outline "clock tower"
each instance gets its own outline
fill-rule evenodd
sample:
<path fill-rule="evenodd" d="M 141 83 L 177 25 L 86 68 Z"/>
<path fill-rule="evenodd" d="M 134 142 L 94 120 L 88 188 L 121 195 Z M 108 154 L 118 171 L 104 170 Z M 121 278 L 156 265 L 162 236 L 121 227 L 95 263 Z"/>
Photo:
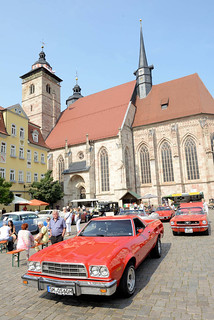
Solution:
<path fill-rule="evenodd" d="M 59 117 L 61 112 L 60 95 L 60 84 L 62 80 L 58 77 L 54 73 L 50 64 L 46 61 L 45 54 L 42 46 L 42 50 L 39 55 L 39 59 L 32 65 L 32 69 L 28 72 L 20 77 L 22 80 L 22 106 L 28 117 L 30 121 L 41 127 L 41 131 L 45 140 L 46 138 L 55 125 Z"/>

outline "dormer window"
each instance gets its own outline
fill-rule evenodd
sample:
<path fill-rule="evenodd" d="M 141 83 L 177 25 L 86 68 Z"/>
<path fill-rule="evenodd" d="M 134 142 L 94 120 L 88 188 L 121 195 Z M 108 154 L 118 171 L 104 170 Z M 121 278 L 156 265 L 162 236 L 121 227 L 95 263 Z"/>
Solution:
<path fill-rule="evenodd" d="M 29 90 L 29 94 L 33 94 L 35 92 L 35 88 L 34 84 L 31 84 Z"/>
<path fill-rule="evenodd" d="M 47 84 L 46 87 L 46 92 L 50 94 L 51 93 L 51 89 L 49 84 Z"/>
<path fill-rule="evenodd" d="M 160 102 L 161 106 L 162 111 L 163 110 L 168 108 L 169 100 L 168 96 L 167 98 L 160 99 L 162 100 Z"/>
<path fill-rule="evenodd" d="M 36 130 L 34 130 L 32 134 L 33 140 L 34 142 L 38 142 L 38 131 Z"/>

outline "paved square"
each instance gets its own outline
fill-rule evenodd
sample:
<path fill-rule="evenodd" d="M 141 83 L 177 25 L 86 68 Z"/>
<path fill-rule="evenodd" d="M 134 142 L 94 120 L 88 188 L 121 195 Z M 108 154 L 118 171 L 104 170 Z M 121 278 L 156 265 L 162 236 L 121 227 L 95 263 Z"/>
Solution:
<path fill-rule="evenodd" d="M 25 273 L 27 267 L 25 257 L 25 253 L 21 253 L 21 264 L 20 268 L 12 268 L 11 263 L 11 256 L 0 252 L 0 320 L 12 319 L 59 320 L 73 319 L 82 320 L 91 319 L 98 320 L 145 319 L 154 320 L 158 319 L 165 320 L 203 320 L 214 319 L 214 228 L 211 236 L 197 235 L 187 235 L 175 237 L 173 236 L 168 222 L 164 223 L 165 233 L 162 243 L 163 253 L 161 259 L 153 259 L 147 258 L 137 270 L 137 289 L 135 295 L 128 299 L 123 299 L 116 294 L 111 297 L 83 296 L 77 297 L 65 297 L 53 295 L 43 291 L 36 291 L 35 289 L 24 287 L 21 280 L 21 275 Z M 210 220 L 214 222 L 214 211 L 210 211 Z M 75 234 L 75 226 L 72 226 L 72 233 Z"/>

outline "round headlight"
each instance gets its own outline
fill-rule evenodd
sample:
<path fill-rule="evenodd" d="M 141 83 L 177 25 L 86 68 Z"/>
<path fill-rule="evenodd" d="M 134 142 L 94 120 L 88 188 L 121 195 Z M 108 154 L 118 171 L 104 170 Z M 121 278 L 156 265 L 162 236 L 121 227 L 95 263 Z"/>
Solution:
<path fill-rule="evenodd" d="M 170 225 L 174 225 L 174 221 L 169 222 L 172 224 Z"/>
<path fill-rule="evenodd" d="M 203 219 L 202 224 L 207 224 L 207 222 L 208 221 L 204 220 Z"/>
<path fill-rule="evenodd" d="M 90 270 L 90 274 L 93 276 L 99 276 L 99 267 L 97 266 L 92 266 Z"/>
<path fill-rule="evenodd" d="M 29 263 L 28 270 L 32 271 L 41 272 L 41 266 L 39 262 L 31 261 Z"/>
<path fill-rule="evenodd" d="M 106 277 L 110 276 L 109 275 L 109 272 L 107 267 L 106 266 L 102 266 L 100 269 L 100 272 L 101 276 Z"/>

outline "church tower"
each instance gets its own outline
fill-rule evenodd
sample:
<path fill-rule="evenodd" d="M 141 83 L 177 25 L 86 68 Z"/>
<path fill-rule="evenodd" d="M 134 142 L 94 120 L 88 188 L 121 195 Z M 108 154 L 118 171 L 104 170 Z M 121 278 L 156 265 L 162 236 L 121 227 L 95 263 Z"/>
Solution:
<path fill-rule="evenodd" d="M 78 78 L 76 75 L 76 84 L 73 89 L 73 95 L 68 97 L 68 100 L 67 98 L 66 103 L 67 107 L 72 104 L 80 98 L 84 96 L 81 95 L 81 89 L 79 85 L 78 84 Z"/>
<path fill-rule="evenodd" d="M 45 54 L 42 46 L 42 50 L 39 55 L 39 59 L 32 66 L 32 70 L 20 77 L 22 80 L 22 106 L 28 117 L 29 117 L 30 121 L 41 127 L 41 131 L 45 140 L 46 138 L 56 123 L 61 111 L 60 96 L 60 85 L 61 79 L 55 75 L 50 64 L 46 61 Z"/>
<path fill-rule="evenodd" d="M 137 96 L 138 95 L 140 99 L 145 98 L 148 94 L 150 91 L 152 87 L 152 79 L 151 70 L 154 69 L 154 66 L 148 66 L 148 65 L 144 44 L 142 28 L 142 23 L 140 19 L 140 48 L 139 61 L 139 65 L 137 71 L 134 73 L 136 76 Z"/>

